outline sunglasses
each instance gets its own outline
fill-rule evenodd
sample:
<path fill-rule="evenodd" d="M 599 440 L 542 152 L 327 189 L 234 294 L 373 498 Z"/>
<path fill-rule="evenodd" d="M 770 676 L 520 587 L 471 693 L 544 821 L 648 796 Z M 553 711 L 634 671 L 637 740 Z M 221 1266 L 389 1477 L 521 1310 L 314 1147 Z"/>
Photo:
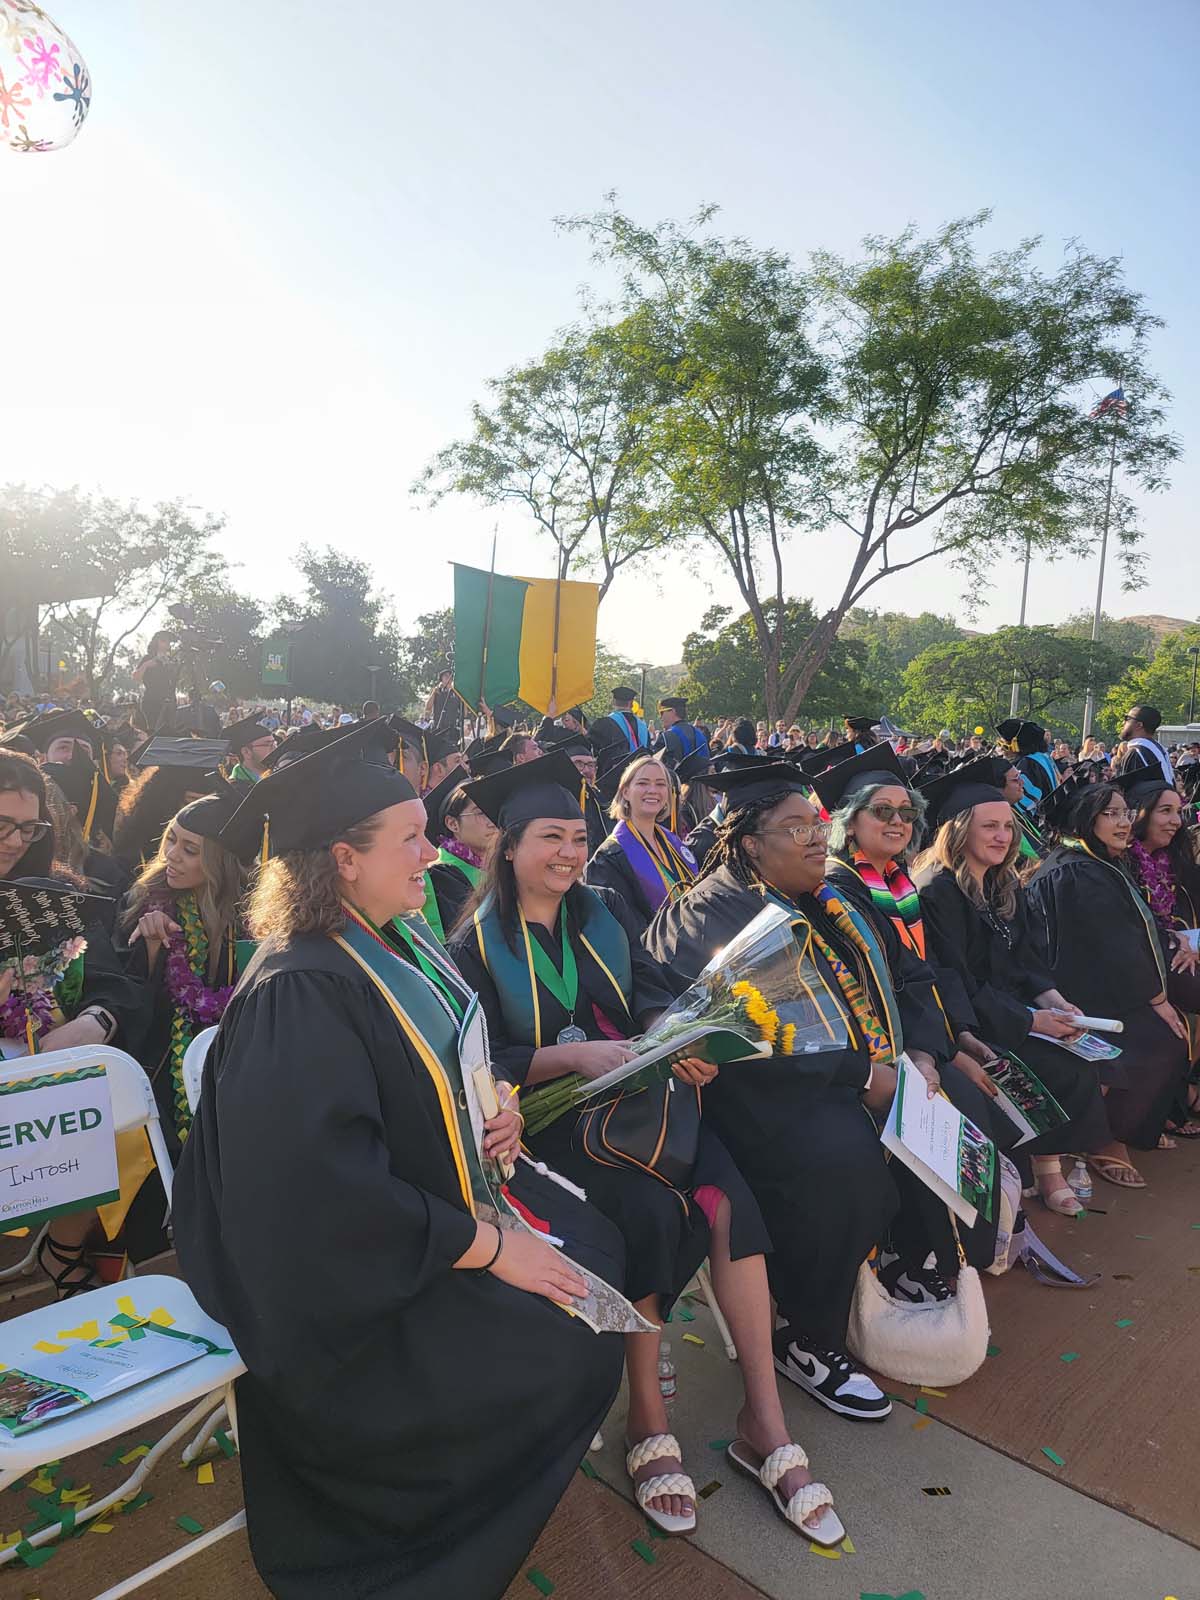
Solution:
<path fill-rule="evenodd" d="M 10 818 L 0 817 L 0 841 L 7 840 L 17 833 L 26 845 L 44 838 L 51 830 L 52 826 L 51 822 L 36 820 L 18 822 Z"/>
<path fill-rule="evenodd" d="M 909 805 L 895 806 L 890 803 L 882 803 L 872 804 L 865 808 L 871 816 L 880 822 L 885 824 L 897 819 L 907 824 L 915 823 L 918 819 L 920 814 L 916 807 Z"/>

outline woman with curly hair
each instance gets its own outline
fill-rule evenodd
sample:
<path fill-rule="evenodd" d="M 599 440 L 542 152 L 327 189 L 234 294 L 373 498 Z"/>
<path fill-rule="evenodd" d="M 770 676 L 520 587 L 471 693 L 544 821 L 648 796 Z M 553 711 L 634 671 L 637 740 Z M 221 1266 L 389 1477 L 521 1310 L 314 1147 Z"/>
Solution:
<path fill-rule="evenodd" d="M 1134 816 L 1122 787 L 1108 782 L 1086 788 L 1074 798 L 1063 822 L 1063 837 L 1031 879 L 1028 890 L 1031 909 L 1037 917 L 1051 973 L 1089 1013 L 1121 1020 L 1119 1078 L 1109 1085 L 1105 1106 L 1116 1143 L 1106 1150 L 1093 1150 L 1090 1161 L 1102 1179 L 1128 1188 L 1146 1186 L 1128 1156 L 1127 1143 L 1142 1149 L 1159 1148 L 1166 1122 L 1185 1087 L 1188 1055 L 1186 1026 L 1168 997 L 1169 965 L 1156 919 L 1128 862 Z"/>
<path fill-rule="evenodd" d="M 1196 858 L 1193 834 L 1185 822 L 1185 801 L 1177 788 L 1168 785 L 1158 772 L 1142 768 L 1112 780 L 1123 790 L 1134 816 L 1128 854 L 1129 865 L 1148 902 L 1160 934 L 1170 968 L 1167 980 L 1167 994 L 1177 1009 L 1194 1014 L 1200 1013 L 1200 960 L 1194 947 L 1182 937 L 1181 930 L 1200 927 L 1200 866 Z"/>

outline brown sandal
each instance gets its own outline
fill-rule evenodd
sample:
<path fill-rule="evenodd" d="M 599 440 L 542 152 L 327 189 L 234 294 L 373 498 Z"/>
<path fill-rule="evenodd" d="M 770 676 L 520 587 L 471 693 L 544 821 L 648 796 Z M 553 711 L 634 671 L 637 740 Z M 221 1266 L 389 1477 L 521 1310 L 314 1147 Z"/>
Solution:
<path fill-rule="evenodd" d="M 1087 1155 L 1086 1161 L 1099 1177 L 1115 1186 L 1130 1189 L 1143 1189 L 1147 1187 L 1145 1180 L 1131 1162 L 1115 1157 Z M 1113 1175 L 1118 1171 L 1125 1171 L 1133 1175 L 1130 1180 Z"/>

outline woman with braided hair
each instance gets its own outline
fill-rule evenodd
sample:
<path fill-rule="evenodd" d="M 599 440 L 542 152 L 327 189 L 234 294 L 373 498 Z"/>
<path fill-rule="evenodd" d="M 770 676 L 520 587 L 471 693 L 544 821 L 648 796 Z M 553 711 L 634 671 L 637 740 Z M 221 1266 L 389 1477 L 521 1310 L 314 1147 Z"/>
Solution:
<path fill-rule="evenodd" d="M 805 774 L 789 763 L 769 762 L 723 772 L 705 781 L 726 793 L 728 810 L 702 875 L 682 898 L 664 902 L 643 940 L 649 952 L 683 981 L 693 980 L 718 950 L 771 902 L 788 911 L 798 951 L 824 994 L 817 997 L 821 1010 L 842 1019 L 841 1044 L 812 1054 L 784 1056 L 727 1067 L 705 1090 L 705 1113 L 757 1199 L 775 1248 L 767 1263 L 771 1286 L 784 1325 L 775 1334 L 776 1369 L 834 1412 L 862 1420 L 878 1420 L 890 1413 L 890 1402 L 846 1352 L 846 1331 L 859 1266 L 889 1227 L 899 1199 L 869 1110 L 889 1106 L 896 1083 L 895 1061 L 907 1044 L 890 967 L 901 958 L 895 930 L 871 922 L 823 882 L 828 828 L 810 801 Z M 908 1040 L 908 1054 L 934 1090 L 942 1038 Z"/>

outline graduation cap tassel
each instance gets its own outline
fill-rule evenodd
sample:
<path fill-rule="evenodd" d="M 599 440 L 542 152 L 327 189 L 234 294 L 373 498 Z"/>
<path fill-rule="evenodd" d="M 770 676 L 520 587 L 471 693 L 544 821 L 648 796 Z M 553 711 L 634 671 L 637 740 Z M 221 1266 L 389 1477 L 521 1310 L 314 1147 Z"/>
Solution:
<path fill-rule="evenodd" d="M 269 832 L 269 813 L 264 813 L 260 858 L 260 864 L 263 868 L 267 864 L 270 855 Z"/>
<path fill-rule="evenodd" d="M 672 782 L 671 787 L 670 811 L 671 833 L 677 833 L 677 806 L 676 789 Z"/>
<path fill-rule="evenodd" d="M 91 791 L 87 815 L 82 828 L 84 840 L 90 842 L 91 831 L 94 821 L 98 801 L 99 787 L 99 772 L 94 769 L 92 777 Z"/>
<path fill-rule="evenodd" d="M 581 809 L 586 808 L 587 786 L 586 780 L 581 779 L 579 801 Z"/>

